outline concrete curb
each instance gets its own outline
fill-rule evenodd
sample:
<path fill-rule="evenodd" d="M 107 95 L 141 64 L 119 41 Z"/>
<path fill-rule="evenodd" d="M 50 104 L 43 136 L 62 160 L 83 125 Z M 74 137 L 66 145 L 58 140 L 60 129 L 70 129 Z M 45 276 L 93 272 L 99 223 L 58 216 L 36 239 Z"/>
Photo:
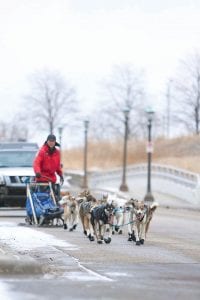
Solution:
<path fill-rule="evenodd" d="M 11 255 L 7 253 L 4 254 L 0 254 L 0 276 L 13 274 L 14 275 L 29 275 L 43 274 L 47 272 L 47 268 L 44 266 L 35 261 L 33 258 L 16 255 Z"/>

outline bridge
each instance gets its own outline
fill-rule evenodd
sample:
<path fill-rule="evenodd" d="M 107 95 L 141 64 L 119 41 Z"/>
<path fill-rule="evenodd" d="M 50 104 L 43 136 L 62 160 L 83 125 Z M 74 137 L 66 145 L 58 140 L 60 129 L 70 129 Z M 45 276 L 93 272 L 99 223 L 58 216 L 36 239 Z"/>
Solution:
<path fill-rule="evenodd" d="M 155 193 L 186 201 L 189 203 L 196 205 L 200 207 L 200 177 L 198 173 L 189 172 L 189 171 L 181 169 L 166 165 L 156 164 L 152 164 L 152 176 L 151 180 L 152 190 L 153 195 Z M 114 168 L 116 169 L 101 171 L 94 171 L 88 173 L 88 184 L 91 189 L 114 190 L 118 190 L 122 180 L 122 168 Z M 132 193 L 134 197 L 139 197 L 143 198 L 145 196 L 147 187 L 147 164 L 136 164 L 127 166 L 126 178 L 130 193 Z M 81 185 L 83 175 L 84 174 L 70 171 L 67 171 L 67 176 L 70 176 L 70 184 L 76 184 Z"/>

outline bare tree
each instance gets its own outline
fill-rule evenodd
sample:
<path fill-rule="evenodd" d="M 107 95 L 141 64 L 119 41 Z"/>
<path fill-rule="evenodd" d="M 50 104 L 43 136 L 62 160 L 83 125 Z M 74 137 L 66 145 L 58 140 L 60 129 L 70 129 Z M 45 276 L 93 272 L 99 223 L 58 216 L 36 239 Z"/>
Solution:
<path fill-rule="evenodd" d="M 52 133 L 54 132 L 56 127 L 61 123 L 63 127 L 68 124 L 70 119 L 77 110 L 77 106 L 75 98 L 75 91 L 73 87 L 66 81 L 64 79 L 59 72 L 55 71 L 44 70 L 39 72 L 34 73 L 30 78 L 31 84 L 31 93 L 25 97 L 28 102 L 26 108 L 31 117 L 35 124 L 39 124 L 40 128 L 47 130 Z"/>
<path fill-rule="evenodd" d="M 178 72 L 174 80 L 174 86 L 173 90 L 175 95 L 173 96 L 174 100 L 173 106 L 174 114 L 173 118 L 182 128 L 188 132 L 193 133 L 199 135 L 200 133 L 200 53 L 196 53 L 189 55 L 186 59 L 181 62 Z"/>
<path fill-rule="evenodd" d="M 122 135 L 124 131 L 124 127 L 123 125 L 125 121 L 124 110 L 129 110 L 129 136 L 131 135 L 135 137 L 139 136 L 144 133 L 145 113 L 144 113 L 146 105 L 144 87 L 144 82 L 143 80 L 144 76 L 143 72 L 136 69 L 131 65 L 120 65 L 114 67 L 112 72 L 110 78 L 103 82 L 104 100 L 98 110 L 95 110 L 95 137 L 101 136 L 102 137 L 117 136 Z"/>
<path fill-rule="evenodd" d="M 12 142 L 23 141 L 27 141 L 29 136 L 29 130 L 27 124 L 27 120 L 26 115 L 25 115 L 21 113 L 17 113 L 13 119 L 8 122 L 1 122 L 0 125 L 0 141 Z"/>

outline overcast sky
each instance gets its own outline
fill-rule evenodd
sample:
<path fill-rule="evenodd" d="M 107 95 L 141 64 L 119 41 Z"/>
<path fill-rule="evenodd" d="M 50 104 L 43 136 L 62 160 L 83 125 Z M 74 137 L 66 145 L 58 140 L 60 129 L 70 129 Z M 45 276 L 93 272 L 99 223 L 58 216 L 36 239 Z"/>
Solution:
<path fill-rule="evenodd" d="M 200 0 L 89 0 L 0 0 L 0 101 L 1 105 L 0 116 L 1 120 L 5 120 L 6 116 L 12 116 L 22 101 L 22 97 L 28 90 L 27 76 L 37 70 L 45 68 L 60 70 L 63 75 L 77 88 L 79 97 L 82 101 L 83 112 L 93 107 L 100 99 L 98 92 L 98 82 L 110 73 L 112 66 L 116 64 L 131 63 L 146 71 L 149 91 L 158 106 L 160 93 L 163 89 L 168 78 L 174 74 L 179 60 L 189 53 L 200 49 Z"/>

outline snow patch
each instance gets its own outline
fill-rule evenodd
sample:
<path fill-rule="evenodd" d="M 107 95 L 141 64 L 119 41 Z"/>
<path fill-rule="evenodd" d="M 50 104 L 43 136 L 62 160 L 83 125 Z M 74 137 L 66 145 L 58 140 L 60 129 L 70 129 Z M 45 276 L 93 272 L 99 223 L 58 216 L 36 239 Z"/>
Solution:
<path fill-rule="evenodd" d="M 1 282 L 0 283 L 0 291 L 1 299 L 11 300 L 13 299 L 13 295 L 11 295 L 11 293 L 9 291 L 8 287 L 5 283 Z"/>
<path fill-rule="evenodd" d="M 19 227 L 14 223 L 5 223 L 1 222 L 0 225 L 0 231 L 1 241 L 13 248 L 17 250 L 29 250 L 41 247 L 53 246 L 64 247 L 70 249 L 77 250 L 78 248 L 74 245 L 67 242 L 63 240 L 60 240 L 49 234 L 44 233 L 30 228 L 20 227 Z"/>

